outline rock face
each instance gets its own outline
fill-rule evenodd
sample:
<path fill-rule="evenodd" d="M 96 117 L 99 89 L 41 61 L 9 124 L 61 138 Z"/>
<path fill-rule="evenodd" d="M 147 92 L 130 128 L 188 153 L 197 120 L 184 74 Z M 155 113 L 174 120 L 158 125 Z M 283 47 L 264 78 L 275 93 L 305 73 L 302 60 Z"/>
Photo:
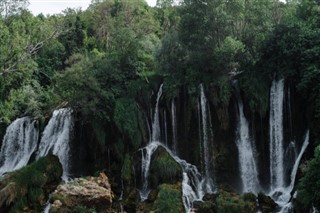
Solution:
<path fill-rule="evenodd" d="M 95 210 L 99 212 L 109 212 L 112 204 L 113 194 L 108 178 L 104 173 L 100 173 L 99 177 L 78 178 L 71 182 L 63 185 L 59 185 L 55 191 L 52 195 L 50 201 L 53 204 L 50 210 L 50 213 L 71 212 L 78 208 L 82 208 L 91 209 Z"/>

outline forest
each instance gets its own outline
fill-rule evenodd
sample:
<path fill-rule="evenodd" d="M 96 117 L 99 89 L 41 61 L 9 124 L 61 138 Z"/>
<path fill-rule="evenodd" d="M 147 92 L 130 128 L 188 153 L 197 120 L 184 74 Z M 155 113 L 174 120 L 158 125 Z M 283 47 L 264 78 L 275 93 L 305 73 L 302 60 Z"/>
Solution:
<path fill-rule="evenodd" d="M 303 213 L 320 211 L 320 0 L 213 0 L 157 0 L 156 7 L 151 7 L 143 0 L 93 0 L 87 10 L 67 9 L 60 14 L 35 16 L 27 9 L 29 0 L 0 0 L 0 139 L 0 212 L 42 212 L 48 202 L 52 207 L 46 212 L 204 212 L 209 213 L 264 212 Z M 100 200 L 87 202 L 53 192 L 56 188 L 60 191 L 60 176 L 67 185 L 75 178 L 84 178 L 98 175 L 104 180 L 109 178 L 113 201 L 107 204 Z M 24 158 L 25 164 L 8 170 L 4 169 L 13 155 L 17 162 Z M 60 143 L 61 150 L 51 147 L 44 149 L 42 143 Z M 26 143 L 34 149 L 20 156 L 19 152 Z M 62 165 L 53 157 L 49 153 L 57 155 Z M 64 138 L 59 140 L 59 130 Z M 50 124 L 53 132 L 49 134 Z M 67 137 L 65 131 L 71 131 Z M 56 205 L 58 200 L 62 206 Z"/>

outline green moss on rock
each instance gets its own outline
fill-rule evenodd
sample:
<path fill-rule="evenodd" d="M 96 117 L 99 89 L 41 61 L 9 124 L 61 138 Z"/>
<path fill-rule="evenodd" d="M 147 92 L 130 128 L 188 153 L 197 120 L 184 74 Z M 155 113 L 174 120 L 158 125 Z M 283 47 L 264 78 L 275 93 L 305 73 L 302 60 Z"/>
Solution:
<path fill-rule="evenodd" d="M 30 209 L 31 213 L 33 210 L 37 211 L 42 210 L 42 207 L 45 203 L 49 193 L 52 192 L 61 180 L 62 171 L 62 167 L 57 157 L 52 155 L 48 155 L 31 164 L 16 171 L 9 173 L 2 178 L 0 182 L 0 211 L 2 212 L 3 208 L 10 212 L 21 212 L 22 209 Z"/>
<path fill-rule="evenodd" d="M 154 204 L 154 212 L 157 213 L 167 212 L 168 213 L 177 213 L 184 212 L 184 209 L 182 201 L 181 186 L 177 184 L 173 185 L 167 184 L 163 184 L 158 187 L 159 192 L 157 198 Z"/>
<path fill-rule="evenodd" d="M 246 195 L 239 195 L 234 193 L 222 191 L 220 191 L 218 196 L 216 200 L 216 212 L 219 213 L 253 213 L 257 212 L 256 204 L 255 199 L 252 199 L 252 195 L 249 196 L 245 194 Z"/>
<path fill-rule="evenodd" d="M 154 158 L 151 163 L 151 183 L 153 187 L 157 187 L 159 185 L 164 183 L 168 183 L 173 184 L 178 182 L 181 181 L 182 177 L 182 171 L 181 167 L 168 153 L 164 148 L 161 147 L 160 146 L 156 152 L 155 151 Z"/>

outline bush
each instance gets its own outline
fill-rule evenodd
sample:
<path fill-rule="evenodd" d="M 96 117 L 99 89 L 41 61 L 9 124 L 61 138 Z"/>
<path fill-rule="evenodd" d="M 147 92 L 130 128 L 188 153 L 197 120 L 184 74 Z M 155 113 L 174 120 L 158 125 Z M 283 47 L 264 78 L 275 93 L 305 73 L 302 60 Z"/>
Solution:
<path fill-rule="evenodd" d="M 308 210 L 313 206 L 317 208 L 318 209 L 320 209 L 320 169 L 319 171 L 320 165 L 320 146 L 318 146 L 315 151 L 315 156 L 308 164 L 308 168 L 305 176 L 303 177 L 298 185 L 297 205 L 301 204 L 301 207 L 307 210 Z"/>

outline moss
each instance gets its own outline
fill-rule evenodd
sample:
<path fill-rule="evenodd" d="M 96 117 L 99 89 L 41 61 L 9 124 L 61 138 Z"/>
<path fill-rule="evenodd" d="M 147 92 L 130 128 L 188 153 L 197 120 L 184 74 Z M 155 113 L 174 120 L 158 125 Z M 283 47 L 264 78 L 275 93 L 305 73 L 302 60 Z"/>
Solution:
<path fill-rule="evenodd" d="M 62 167 L 57 156 L 50 155 L 36 161 L 29 165 L 11 173 L 8 173 L 2 180 L 0 186 L 0 197 L 4 199 L 5 205 L 13 205 L 9 212 L 21 212 L 22 209 L 29 208 L 33 210 L 41 211 L 42 206 L 45 202 L 48 195 L 55 187 L 59 183 L 61 179 L 62 171 Z"/>
<path fill-rule="evenodd" d="M 216 201 L 216 212 L 219 213 L 254 213 L 258 210 L 256 208 L 256 204 L 255 200 L 251 202 L 252 196 L 247 195 L 243 196 L 238 195 L 234 193 L 224 192 L 226 191 L 220 191 L 219 195 Z M 249 196 L 251 198 L 248 200 Z"/>
<path fill-rule="evenodd" d="M 156 151 L 155 156 L 151 164 L 151 181 L 153 186 L 158 186 L 159 184 L 166 183 L 170 183 L 172 184 L 177 182 L 181 180 L 182 178 L 182 170 L 179 164 L 167 153 L 165 149 L 161 148 L 158 148 L 157 153 Z"/>
<path fill-rule="evenodd" d="M 132 160 L 129 154 L 126 154 L 124 158 L 124 160 L 122 168 L 122 175 L 123 179 L 125 182 L 125 183 L 129 184 L 131 183 L 133 178 L 132 177 Z"/>
<path fill-rule="evenodd" d="M 74 210 L 75 212 L 80 213 L 96 213 L 96 210 L 92 209 L 89 209 L 83 206 L 76 206 Z"/>
<path fill-rule="evenodd" d="M 154 212 L 157 213 L 167 212 L 168 213 L 179 213 L 184 211 L 184 207 L 183 207 L 181 190 L 179 186 L 180 185 L 176 185 L 163 184 L 158 187 L 159 192 L 157 198 L 154 204 Z"/>

